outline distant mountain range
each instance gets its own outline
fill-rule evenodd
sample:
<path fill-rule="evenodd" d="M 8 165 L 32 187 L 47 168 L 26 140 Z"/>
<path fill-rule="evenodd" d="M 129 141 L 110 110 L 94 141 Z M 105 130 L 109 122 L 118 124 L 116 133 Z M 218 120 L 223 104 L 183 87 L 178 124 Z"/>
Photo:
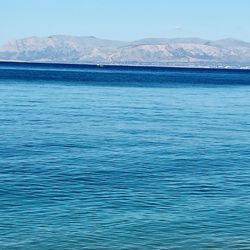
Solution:
<path fill-rule="evenodd" d="M 92 36 L 83 37 L 59 35 L 45 37 L 30 37 L 22 39 L 10 41 L 0 47 L 0 61 L 7 61 L 45 62 L 62 63 L 91 64 L 108 64 L 131 65 L 179 66 L 195 67 L 250 68 L 250 43 L 234 39 L 226 39 L 214 41 L 206 40 L 198 38 L 178 38 L 174 39 L 158 38 L 150 38 L 129 42 L 100 39 Z"/>

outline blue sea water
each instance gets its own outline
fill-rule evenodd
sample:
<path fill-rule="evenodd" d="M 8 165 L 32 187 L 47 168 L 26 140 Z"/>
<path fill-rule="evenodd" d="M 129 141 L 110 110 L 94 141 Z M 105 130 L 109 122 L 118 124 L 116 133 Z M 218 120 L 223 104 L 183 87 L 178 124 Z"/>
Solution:
<path fill-rule="evenodd" d="M 126 67 L 102 67 L 67 65 L 0 63 L 0 250 L 99 249 L 250 249 L 250 71 L 226 70 Z"/>

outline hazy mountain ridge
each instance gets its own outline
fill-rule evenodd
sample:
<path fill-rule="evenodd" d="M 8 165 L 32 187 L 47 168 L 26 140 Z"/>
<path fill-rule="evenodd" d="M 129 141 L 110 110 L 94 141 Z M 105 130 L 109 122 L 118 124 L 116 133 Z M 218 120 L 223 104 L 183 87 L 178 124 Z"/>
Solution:
<path fill-rule="evenodd" d="M 119 41 L 100 39 L 92 36 L 82 37 L 59 35 L 45 37 L 31 37 L 8 42 L 0 48 L 0 60 L 17 61 L 40 62 L 82 63 L 105 64 L 121 64 L 144 65 L 188 66 L 223 67 L 250 67 L 250 43 L 234 39 L 225 39 L 213 41 L 197 38 L 178 38 L 174 39 L 160 38 L 147 38 L 131 42 Z"/>

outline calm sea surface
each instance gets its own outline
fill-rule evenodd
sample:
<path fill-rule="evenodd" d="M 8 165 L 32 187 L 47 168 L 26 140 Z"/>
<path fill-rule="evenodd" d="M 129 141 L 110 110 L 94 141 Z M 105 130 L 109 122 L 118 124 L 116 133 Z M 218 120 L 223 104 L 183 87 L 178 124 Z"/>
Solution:
<path fill-rule="evenodd" d="M 109 249 L 146 249 L 250 249 L 250 71 L 175 69 L 115 67 L 94 67 L 88 66 L 17 64 L 0 63 L 0 250 Z"/>

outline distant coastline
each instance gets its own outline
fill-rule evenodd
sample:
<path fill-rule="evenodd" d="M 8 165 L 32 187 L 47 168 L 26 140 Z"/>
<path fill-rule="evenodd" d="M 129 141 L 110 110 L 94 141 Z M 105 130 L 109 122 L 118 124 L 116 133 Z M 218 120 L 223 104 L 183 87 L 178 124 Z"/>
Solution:
<path fill-rule="evenodd" d="M 28 65 L 45 67 L 48 66 L 53 66 L 61 68 L 65 67 L 80 68 L 87 68 L 85 67 L 94 68 L 111 68 L 128 69 L 126 68 L 133 69 L 149 69 L 170 70 L 182 70 L 180 69 L 187 70 L 196 70 L 205 71 L 209 70 L 214 71 L 212 70 L 225 71 L 250 71 L 250 67 L 248 68 L 226 67 L 205 67 L 199 66 L 201 67 L 181 66 L 167 66 L 145 65 L 137 65 L 127 64 L 129 65 L 121 64 L 98 64 L 76 63 L 72 63 L 50 62 L 39 62 L 17 61 L 7 61 L 0 60 L 0 66 L 3 65 L 7 65 L 11 66 L 18 65 L 30 66 Z"/>
<path fill-rule="evenodd" d="M 50 63 L 96 65 L 141 66 L 146 67 L 173 67 L 196 68 L 248 69 L 250 69 L 250 43 L 248 42 L 230 38 L 213 41 L 199 38 L 176 38 L 172 39 L 166 38 L 148 38 L 130 42 L 126 41 L 109 40 L 105 39 L 97 38 L 93 36 L 79 36 L 53 35 L 46 37 L 28 37 L 23 39 L 13 40 L 6 43 L 0 48 L 0 61 L 26 62 L 35 63 Z"/>

